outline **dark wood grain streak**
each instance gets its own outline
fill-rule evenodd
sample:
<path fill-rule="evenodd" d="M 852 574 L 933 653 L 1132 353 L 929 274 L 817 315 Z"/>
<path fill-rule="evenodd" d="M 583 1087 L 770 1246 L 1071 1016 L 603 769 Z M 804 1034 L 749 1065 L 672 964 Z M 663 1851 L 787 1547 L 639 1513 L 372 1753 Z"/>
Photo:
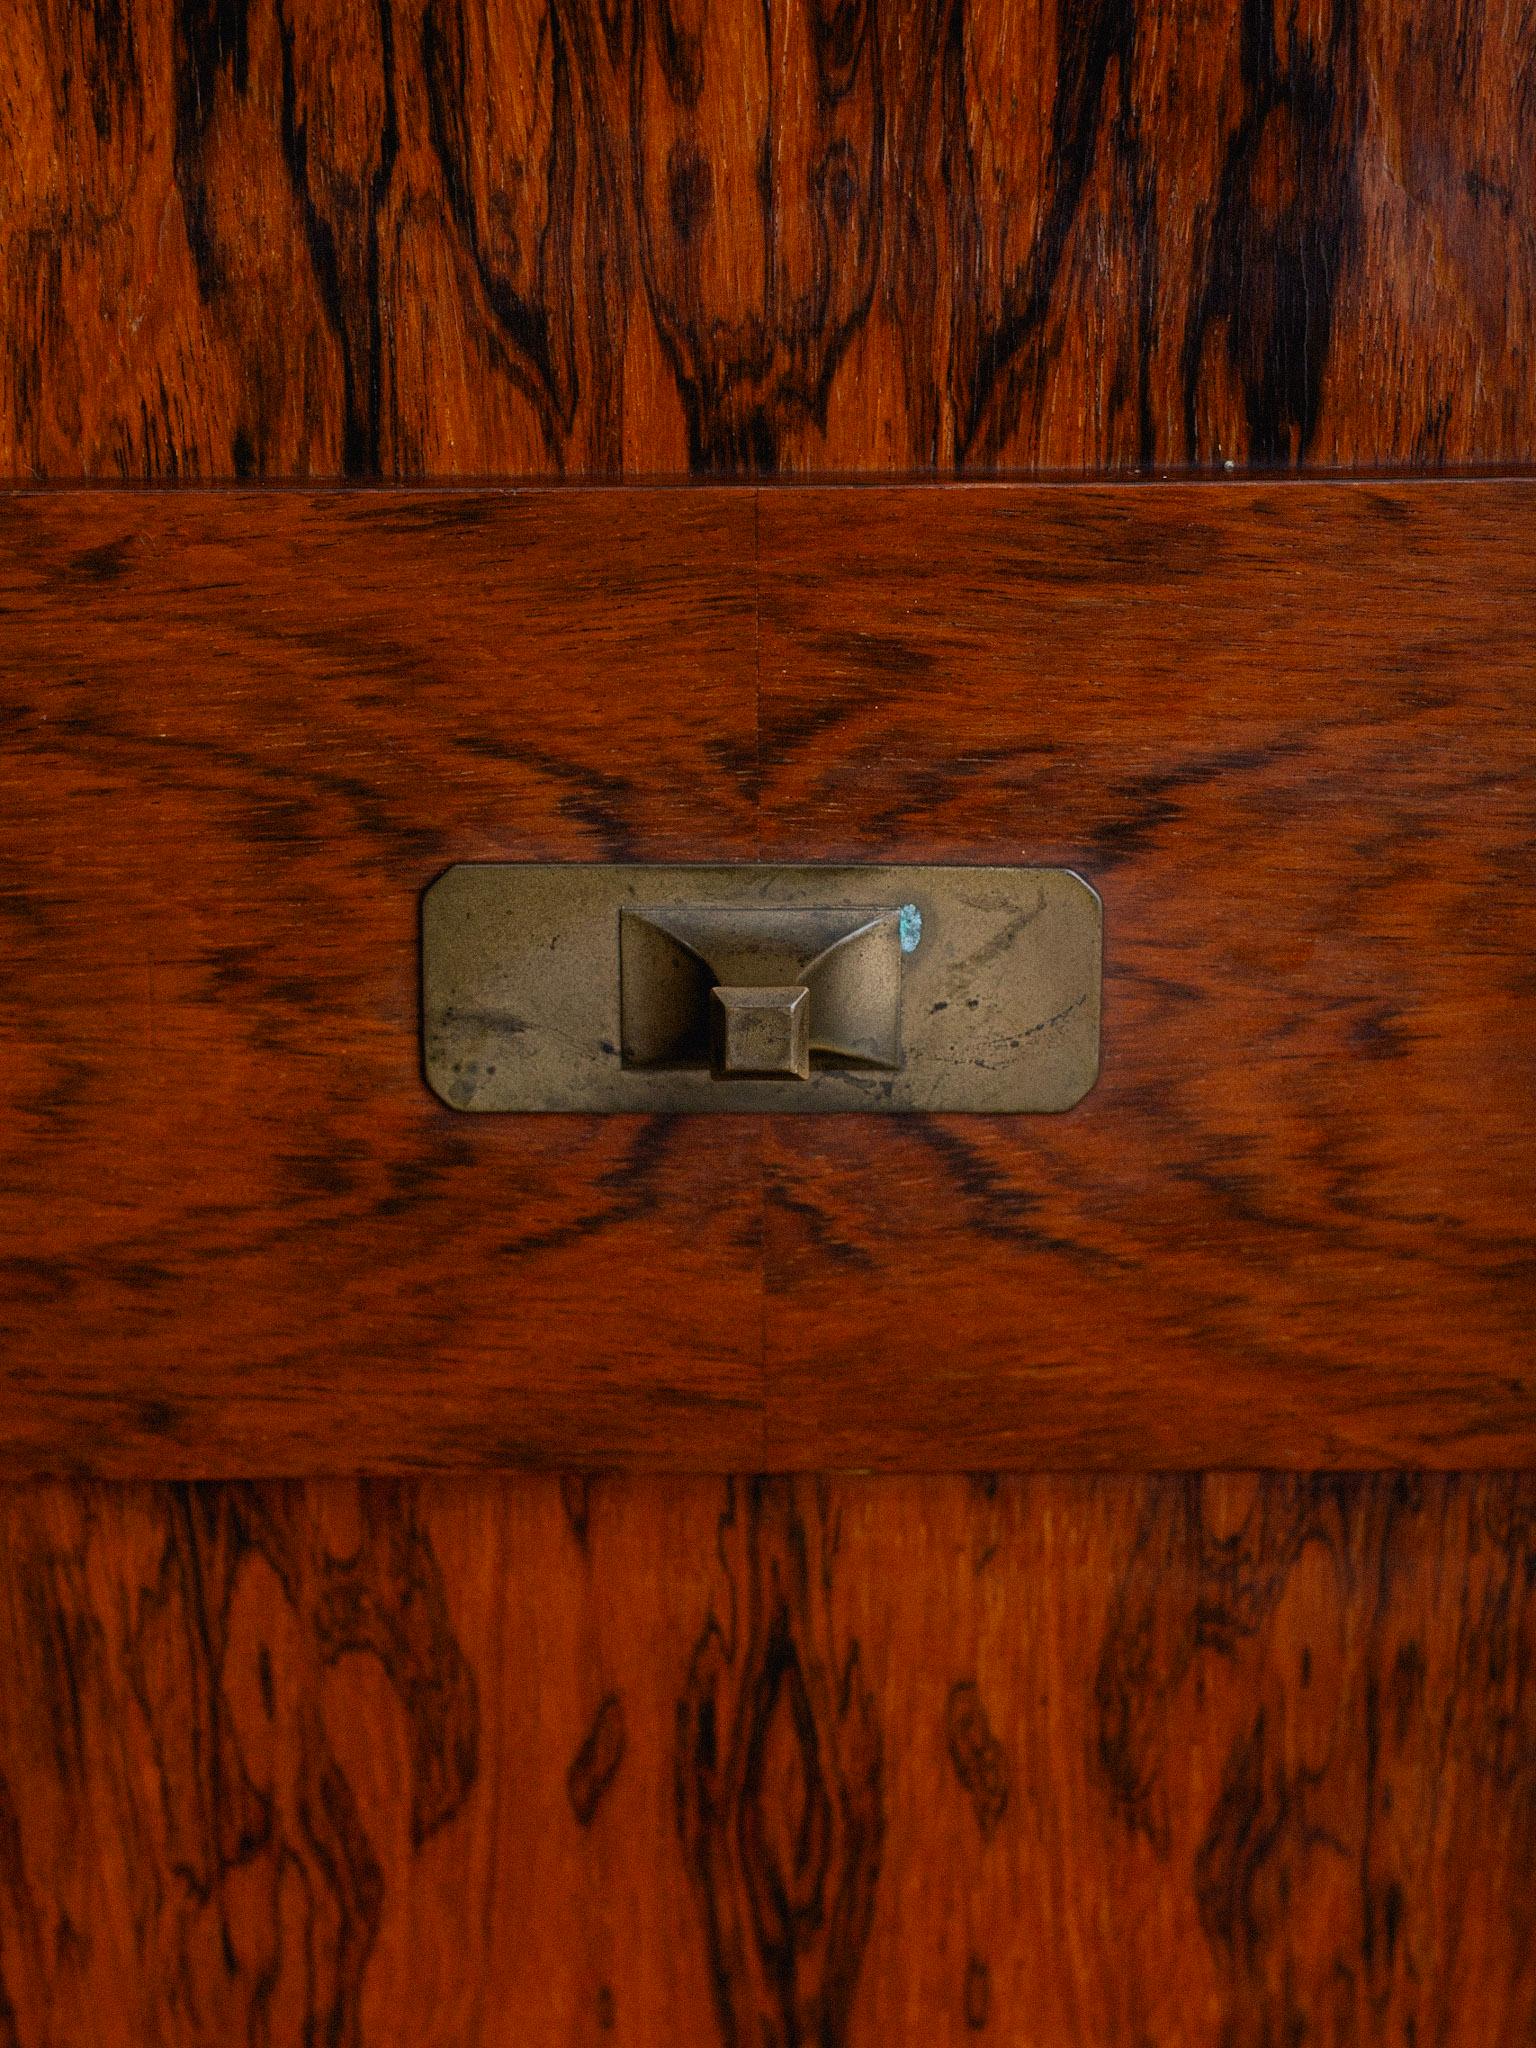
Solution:
<path fill-rule="evenodd" d="M 1534 1446 L 1532 843 L 1536 776 L 1525 621 L 1536 598 L 1536 485 L 1033 487 L 369 496 L 46 494 L 0 500 L 0 699 L 7 712 L 4 997 L 2 1456 L 9 1469 L 210 1476 L 543 1461 L 662 1467 L 1522 1464 Z M 458 1118 L 419 1079 L 416 902 L 455 859 L 785 859 L 1036 860 L 1078 868 L 1105 897 L 1108 996 L 1101 1082 L 1060 1118 Z"/>
<path fill-rule="evenodd" d="M 374 2048 L 508 2048 L 532 2040 L 725 2041 L 770 2048 L 981 2039 L 1260 2048 L 1281 2040 L 1516 2048 L 1536 2025 L 1536 1906 L 1522 1874 L 1536 1852 L 1536 1496 L 1530 1477 L 1055 1478 L 591 1482 L 585 1544 L 572 1531 L 554 1477 L 203 1487 L 44 1486 L 0 1492 L 0 2037 L 48 2048 L 323 2038 Z M 623 1699 L 624 1760 L 585 1819 L 569 1800 L 570 1731 L 601 1723 Z M 985 1831 L 951 1761 L 957 1734 L 1010 1784 Z"/>
<path fill-rule="evenodd" d="M 590 1825 L 603 1798 L 623 1761 L 625 1738 L 622 1695 L 611 1691 L 602 1700 L 586 1737 L 567 1774 L 567 1789 L 573 1813 L 583 1827 Z"/>
<path fill-rule="evenodd" d="M 988 7 L 975 0 L 790 0 L 681 9 L 664 0 L 379 0 L 346 9 L 317 0 L 30 0 L 0 24 L 0 132 L 6 136 L 0 243 L 0 470 L 44 477 L 425 476 L 1015 467 L 1056 469 L 1529 462 L 1536 408 L 1526 354 L 1536 280 L 1536 114 L 1530 1 L 1447 0 L 1430 22 L 1393 0 L 1225 0 L 1194 10 L 1126 0 Z"/>
<path fill-rule="evenodd" d="M 731 1490 L 721 1525 L 721 1554 L 730 1580 L 722 1614 L 712 1606 L 693 1654 L 678 1710 L 677 1800 L 679 1829 L 705 1926 L 715 2004 L 726 2043 L 817 2041 L 837 2048 L 849 2038 L 858 1979 L 873 1916 L 885 1826 L 883 1741 L 876 1703 L 860 1668 L 857 1642 L 844 1649 L 834 1641 L 831 1608 L 838 1537 L 821 1491 L 762 1476 Z"/>
<path fill-rule="evenodd" d="M 996 1738 L 974 1679 L 962 1679 L 951 1688 L 946 1715 L 946 1736 L 949 1755 L 956 1777 L 970 1795 L 982 1837 L 989 1840 L 1006 1812 L 1009 1784 L 1008 1753 Z"/>

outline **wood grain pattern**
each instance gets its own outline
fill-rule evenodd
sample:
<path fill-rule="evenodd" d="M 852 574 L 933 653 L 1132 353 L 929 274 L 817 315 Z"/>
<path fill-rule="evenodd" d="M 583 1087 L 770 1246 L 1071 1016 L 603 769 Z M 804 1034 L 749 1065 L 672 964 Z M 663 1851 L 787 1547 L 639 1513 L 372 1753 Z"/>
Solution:
<path fill-rule="evenodd" d="M 1536 596 L 1536 550 L 1519 538 L 1526 487 L 1264 488 L 1246 486 L 1088 491 L 866 491 L 856 506 L 821 490 L 763 495 L 762 510 L 762 857 L 1037 859 L 1083 872 L 1106 902 L 1105 1040 L 1099 1087 L 1065 1118 L 774 1121 L 768 1145 L 769 1463 L 944 1465 L 1124 1465 L 1442 1463 L 1528 1463 L 1532 1454 L 1536 1054 L 1529 1009 L 1536 918 L 1527 859 L 1536 828 L 1536 746 L 1525 622 Z"/>
<path fill-rule="evenodd" d="M 730 495 L 614 497 L 605 516 L 576 494 L 555 499 L 98 498 L 85 526 L 75 496 L 2 502 L 5 638 L 4 1066 L 6 1429 L 15 1466 L 211 1474 L 459 1461 L 476 1441 L 489 1463 L 645 1454 L 685 1465 L 754 1463 L 760 1444 L 760 1198 L 751 1125 L 689 1131 L 639 1118 L 468 1122 L 434 1110 L 420 1078 L 417 909 L 420 892 L 450 859 L 523 849 L 550 857 L 688 857 L 708 843 L 748 859 L 755 839 L 752 504 Z"/>
<path fill-rule="evenodd" d="M 1536 118 L 1530 1 L 1445 0 L 1431 20 L 1393 0 L 1214 0 L 1195 9 L 1142 0 L 848 0 L 850 4 L 557 0 L 24 0 L 0 28 L 0 472 L 51 477 L 414 476 L 762 470 L 1525 463 L 1532 457 L 1536 394 L 1526 361 L 1536 280 Z"/>
<path fill-rule="evenodd" d="M 812 1898 L 829 1779 L 749 1674 L 786 1670 L 736 1618 L 803 1604 L 779 1635 L 821 1661 L 800 1688 L 825 1701 L 852 1656 L 879 1742 L 880 1859 L 843 2040 L 1271 2048 L 1277 2041 L 1513 2048 L 1536 2033 L 1530 1913 L 1532 1512 L 1529 1479 L 911 1479 L 730 1496 L 719 1482 L 502 1475 L 393 1485 L 27 1486 L 0 1499 L 0 2041 L 49 2048 L 336 2040 L 350 2048 L 602 2040 L 720 2042 L 766 1978 L 760 1947 L 722 1966 L 678 1820 L 677 1709 L 710 1626 L 735 1651 L 719 1675 L 721 1780 L 741 1783 L 741 1727 L 765 1728 L 750 1810 L 771 1874 L 805 1845 Z M 1530 463 L 1535 101 L 1528 2 L 1044 0 L 695 7 L 495 0 L 19 0 L 0 15 L 0 475 L 145 479 L 857 469 Z M 579 1227 L 595 1211 L 644 1241 L 644 1187 L 678 1188 L 656 1151 L 542 1162 L 534 1194 Z M 830 1220 L 849 1274 L 870 1221 L 803 1152 L 771 1161 L 777 1249 L 803 1327 L 806 1235 Z M 941 1169 L 1017 1234 L 1031 1190 L 982 1154 Z M 92 1381 L 91 1350 L 59 1337 L 32 1389 Z M 804 1997 L 827 1998 L 809 1941 L 792 1955 Z M 1170 791 L 1190 852 L 1200 793 Z M 694 1208 L 712 1214 L 729 1177 L 706 1170 Z M 206 1366 L 222 1344 L 214 1280 Z"/>
<path fill-rule="evenodd" d="M 1462 482 L 1419 487 L 1207 486 L 445 496 L 20 495 L 0 504 L 9 848 L 6 854 L 3 1455 L 10 1469 L 202 1476 L 562 1461 L 676 1467 L 1521 1464 L 1535 1445 L 1530 847 L 1536 794 L 1525 620 L 1536 597 L 1536 487 Z M 443 865 L 472 858 L 720 858 L 1030 859 L 1079 868 L 1105 896 L 1108 956 L 1103 1079 L 1062 1118 L 458 1119 L 419 1079 L 416 901 Z"/>
<path fill-rule="evenodd" d="M 554 1478 L 191 1487 L 39 1487 L 0 1494 L 0 2037 L 38 2048 L 322 2039 L 365 2048 L 509 2048 L 526 2041 L 750 2042 L 757 2048 L 990 2040 L 1265 2048 L 1280 2040 L 1514 2048 L 1536 2028 L 1536 1904 L 1520 1877 L 1536 1854 L 1536 1494 L 1530 1477 L 1055 1478 L 820 1481 L 593 1480 L 574 1521 Z M 573 1810 L 569 1774 L 584 1732 L 622 1716 L 624 1744 L 592 1809 Z"/>

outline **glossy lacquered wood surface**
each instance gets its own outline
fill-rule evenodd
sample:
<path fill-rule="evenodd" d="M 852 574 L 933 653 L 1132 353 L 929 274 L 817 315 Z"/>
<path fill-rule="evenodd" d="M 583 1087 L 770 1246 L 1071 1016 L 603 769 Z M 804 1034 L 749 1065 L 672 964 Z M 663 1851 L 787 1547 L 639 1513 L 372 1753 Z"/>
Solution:
<path fill-rule="evenodd" d="M 1536 2019 L 1530 1916 L 1532 1508 L 1526 1479 L 947 1479 L 749 1492 L 656 1476 L 588 1484 L 505 1471 L 412 1485 L 22 1486 L 5 1496 L 0 1667 L 0 2037 L 33 2048 L 334 2039 L 352 2048 L 588 2041 L 754 2044 L 976 2041 L 1128 2048 L 1528 2044 Z M 27 0 L 0 10 L 0 462 L 15 479 L 585 474 L 1221 463 L 1423 470 L 1454 462 L 1532 462 L 1532 17 L 1526 4 L 1123 0 L 814 8 L 800 0 L 712 0 L 708 8 L 440 0 Z M 759 1933 L 692 1769 L 684 1851 L 678 1774 L 684 1701 L 692 1732 L 715 1731 L 721 1811 L 784 1877 Z M 65 1439 L 97 1457 L 95 1337 L 63 1325 L 22 1392 L 81 1386 Z M 594 1168 L 609 1218 L 644 1212 L 617 1152 Z M 976 1217 L 1028 1218 L 1027 1189 L 973 1177 Z M 225 1375 L 221 1298 L 209 1281 L 203 1366 Z M 574 1172 L 584 1214 L 590 1147 L 547 1161 L 546 1192 Z M 868 1217 L 838 1211 L 850 1272 Z M 830 1163 L 810 1225 L 848 1191 Z M 802 2003 L 761 1996 L 790 1964 Z M 845 1899 L 834 1944 L 815 1906 Z"/>
<path fill-rule="evenodd" d="M 769 1189 L 770 1461 L 854 1463 L 1123 1465 L 1529 1462 L 1536 1418 L 1536 1033 L 1530 1003 L 1536 912 L 1528 855 L 1536 829 L 1536 706 L 1526 629 L 1536 598 L 1536 543 L 1525 485 L 875 492 L 848 503 L 816 491 L 765 496 L 761 513 L 764 856 L 1021 858 L 1077 868 L 1105 900 L 1105 1028 L 1100 1084 L 1065 1118 L 775 1125 Z"/>
<path fill-rule="evenodd" d="M 13 1467 L 280 1472 L 397 1463 L 516 1463 L 593 1453 L 622 1461 L 751 1464 L 760 1441 L 761 1261 L 755 1130 L 728 1122 L 687 1134 L 642 1119 L 465 1119 L 441 1108 L 421 1078 L 418 954 L 420 893 L 456 858 L 697 856 L 702 841 L 744 860 L 754 848 L 755 634 L 749 497 L 650 495 L 417 499 L 67 495 L 4 500 L 7 746 L 5 1128 L 7 1401 Z"/>
<path fill-rule="evenodd" d="M 16 0 L 0 22 L 0 468 L 49 477 L 395 476 L 774 470 L 1404 464 L 1529 462 L 1536 407 L 1528 353 L 1536 275 L 1536 118 L 1526 0 L 1438 0 L 1432 15 L 1401 0 L 1070 0 L 849 0 L 845 5 L 518 0 Z"/>
<path fill-rule="evenodd" d="M 1278 2041 L 1517 2047 L 1536 2025 L 1536 1675 L 1531 1588 L 1536 1491 L 1528 1477 L 1071 1479 L 829 1481 L 499 1480 L 0 1490 L 0 2003 L 10 2040 L 41 2048 L 329 2041 L 365 2048 L 522 2048 L 530 2042 L 963 2043 L 1270 2048 Z"/>
<path fill-rule="evenodd" d="M 1525 622 L 1536 594 L 1536 488 L 1467 482 L 1423 485 L 566 492 L 451 496 L 42 494 L 0 504 L 7 803 L 4 1447 L 11 1468 L 208 1474 L 570 1461 L 677 1467 L 1520 1464 L 1533 1452 L 1531 844 L 1536 788 Z M 1107 983 L 1102 1079 L 1074 1112 L 1046 1118 L 462 1118 L 433 1099 L 419 1075 L 417 909 L 421 889 L 455 859 L 667 859 L 1043 861 L 1080 870 L 1104 895 Z"/>

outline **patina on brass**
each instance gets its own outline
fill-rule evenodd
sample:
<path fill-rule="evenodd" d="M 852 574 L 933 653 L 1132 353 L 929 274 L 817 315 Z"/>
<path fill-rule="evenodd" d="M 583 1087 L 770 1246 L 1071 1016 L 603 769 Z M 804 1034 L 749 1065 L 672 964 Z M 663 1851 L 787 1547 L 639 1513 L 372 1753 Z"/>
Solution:
<path fill-rule="evenodd" d="M 1102 905 L 1092 888 L 1068 870 L 1035 868 L 464 865 L 448 869 L 423 899 L 425 1074 L 449 1106 L 472 1111 L 555 1110 L 904 1110 L 1061 1111 L 1082 1098 L 1098 1074 Z"/>

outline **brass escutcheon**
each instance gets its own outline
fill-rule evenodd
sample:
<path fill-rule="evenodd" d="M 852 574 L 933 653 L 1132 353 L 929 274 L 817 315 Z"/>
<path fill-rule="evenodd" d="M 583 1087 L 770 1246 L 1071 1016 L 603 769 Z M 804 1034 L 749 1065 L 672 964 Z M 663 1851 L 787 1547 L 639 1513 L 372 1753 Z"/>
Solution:
<path fill-rule="evenodd" d="M 425 1073 L 431 1088 L 452 1108 L 474 1111 L 1059 1111 L 1073 1106 L 1095 1081 L 1099 1057 L 1102 910 L 1096 891 L 1069 870 L 1046 868 L 463 865 L 449 869 L 425 894 L 422 917 Z"/>

